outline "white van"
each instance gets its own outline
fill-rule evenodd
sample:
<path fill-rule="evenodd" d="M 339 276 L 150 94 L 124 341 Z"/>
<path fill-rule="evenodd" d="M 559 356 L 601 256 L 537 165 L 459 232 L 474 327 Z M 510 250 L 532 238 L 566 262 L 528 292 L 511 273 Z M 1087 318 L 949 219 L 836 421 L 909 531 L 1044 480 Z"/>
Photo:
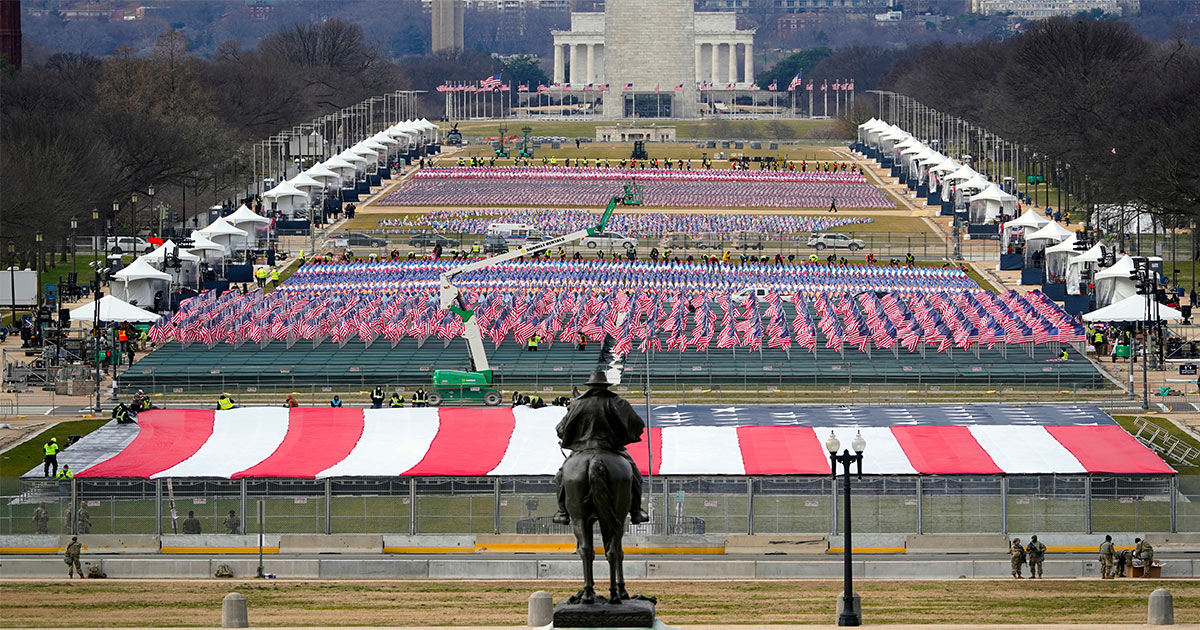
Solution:
<path fill-rule="evenodd" d="M 532 226 L 526 224 L 516 223 L 492 223 L 487 228 L 485 236 L 498 236 L 507 239 L 520 240 L 524 240 L 530 237 L 544 237 L 540 230 Z"/>

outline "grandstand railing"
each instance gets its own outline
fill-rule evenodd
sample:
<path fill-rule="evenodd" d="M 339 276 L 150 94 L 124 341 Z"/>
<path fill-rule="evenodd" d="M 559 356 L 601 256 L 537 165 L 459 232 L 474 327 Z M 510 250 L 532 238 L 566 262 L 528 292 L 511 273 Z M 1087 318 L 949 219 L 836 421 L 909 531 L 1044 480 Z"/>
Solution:
<path fill-rule="evenodd" d="M 47 509 L 49 534 L 168 534 L 178 532 L 189 510 L 200 520 L 203 533 L 228 533 L 224 523 L 231 509 L 238 517 L 242 534 L 257 500 L 265 501 L 267 533 L 517 534 L 538 530 L 557 509 L 552 477 L 390 477 L 319 479 L 160 479 L 156 480 L 76 479 L 74 484 L 30 481 L 21 495 L 0 498 L 0 535 L 37 533 L 32 513 L 40 505 Z M 1087 533 L 1200 531 L 1200 495 L 1181 490 L 1175 476 L 1047 475 L 995 475 L 868 476 L 853 483 L 855 533 Z M 651 523 L 630 531 L 648 534 L 837 534 L 843 532 L 840 484 L 828 477 L 656 476 L 644 486 L 645 505 L 652 516 Z"/>

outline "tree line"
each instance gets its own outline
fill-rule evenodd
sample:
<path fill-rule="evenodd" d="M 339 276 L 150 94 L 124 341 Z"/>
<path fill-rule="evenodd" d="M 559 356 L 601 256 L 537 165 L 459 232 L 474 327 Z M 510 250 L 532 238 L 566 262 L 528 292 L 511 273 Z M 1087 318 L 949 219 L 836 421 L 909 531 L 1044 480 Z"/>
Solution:
<path fill-rule="evenodd" d="M 190 44 L 180 30 L 165 30 L 146 55 L 124 46 L 105 58 L 79 53 L 55 53 L 18 70 L 0 65 L 0 182 L 0 257 L 6 265 L 32 266 L 35 251 L 42 250 L 43 268 L 56 252 L 66 252 L 73 217 L 80 237 L 93 236 L 107 221 L 118 235 L 158 230 L 161 207 L 181 218 L 235 195 L 249 180 L 251 146 L 262 139 L 375 96 L 398 90 L 427 90 L 419 106 L 423 117 L 440 118 L 443 101 L 433 88 L 445 80 L 475 81 L 509 68 L 506 78 L 537 82 L 547 79 L 526 56 L 503 61 L 477 52 L 417 56 L 395 61 L 381 53 L 358 25 L 335 19 L 283 27 L 251 49 L 226 41 L 208 59 L 188 52 Z M 40 246 L 34 241 L 37 231 L 44 235 Z M 15 253 L 9 257 L 7 244 L 11 240 Z M 93 221 L 93 209 L 99 210 L 100 221 Z"/>
<path fill-rule="evenodd" d="M 1200 49 L 1181 39 L 1151 42 L 1124 22 L 1059 17 L 1036 22 L 1018 36 L 1004 41 L 987 41 L 950 46 L 935 44 L 905 52 L 880 79 L 882 87 L 911 97 L 939 111 L 957 116 L 1037 152 L 1039 161 L 1071 170 L 1073 188 L 1084 196 L 1085 203 L 1132 203 L 1175 225 L 1195 224 L 1200 210 Z"/>

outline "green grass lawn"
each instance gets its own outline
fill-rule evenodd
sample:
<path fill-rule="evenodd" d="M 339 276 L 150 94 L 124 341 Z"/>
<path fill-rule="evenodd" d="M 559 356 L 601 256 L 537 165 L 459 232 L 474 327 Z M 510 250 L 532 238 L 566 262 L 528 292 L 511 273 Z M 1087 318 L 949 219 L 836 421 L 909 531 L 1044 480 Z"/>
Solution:
<path fill-rule="evenodd" d="M 43 445 L 53 437 L 57 438 L 59 444 L 66 446 L 70 435 L 87 435 L 107 422 L 107 418 L 97 418 L 58 423 L 25 442 L 16 446 L 0 455 L 0 497 L 14 494 L 20 490 L 20 482 L 18 478 L 39 464 L 44 458 Z"/>

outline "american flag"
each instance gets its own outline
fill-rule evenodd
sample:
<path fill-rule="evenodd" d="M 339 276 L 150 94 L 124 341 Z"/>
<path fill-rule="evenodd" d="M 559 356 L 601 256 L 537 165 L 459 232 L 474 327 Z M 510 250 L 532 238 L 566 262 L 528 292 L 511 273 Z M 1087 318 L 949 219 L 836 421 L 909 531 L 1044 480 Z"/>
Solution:
<path fill-rule="evenodd" d="M 835 81 L 832 85 L 832 90 L 835 91 L 840 91 L 841 89 L 841 85 L 839 82 Z"/>
<path fill-rule="evenodd" d="M 545 84 L 539 83 L 536 88 L 536 91 L 539 93 L 548 92 L 549 90 Z"/>
<path fill-rule="evenodd" d="M 778 82 L 776 81 L 772 81 L 768 86 L 768 90 L 773 92 L 778 90 Z"/>
<path fill-rule="evenodd" d="M 588 83 L 583 87 L 583 91 L 585 92 L 592 91 L 593 89 L 593 85 L 592 83 Z"/>
<path fill-rule="evenodd" d="M 444 83 L 444 84 L 439 85 L 435 88 L 437 92 L 446 92 L 450 91 L 450 89 L 449 85 Z"/>
<path fill-rule="evenodd" d="M 801 73 L 798 72 L 788 85 L 787 91 L 792 91 L 804 84 L 803 83 Z"/>
<path fill-rule="evenodd" d="M 684 85 L 685 84 L 681 83 L 675 86 L 674 90 L 676 91 L 680 91 L 684 90 Z"/>
<path fill-rule="evenodd" d="M 805 89 L 808 91 L 813 91 L 814 87 L 814 83 L 810 80 L 807 84 Z"/>
<path fill-rule="evenodd" d="M 501 75 L 498 73 L 481 81 L 479 85 L 481 89 L 488 90 L 496 89 L 502 85 Z"/>
<path fill-rule="evenodd" d="M 522 84 L 518 85 L 518 92 L 529 92 L 530 90 L 528 84 Z M 539 85 L 539 88 L 544 87 L 540 85 Z M 539 91 L 543 90 L 539 89 Z"/>
<path fill-rule="evenodd" d="M 823 81 L 823 83 L 821 87 L 820 88 L 821 91 L 827 91 L 828 89 L 828 83 L 827 81 Z"/>
<path fill-rule="evenodd" d="M 624 90 L 628 91 L 633 90 L 633 83 L 626 83 L 623 89 Z"/>

